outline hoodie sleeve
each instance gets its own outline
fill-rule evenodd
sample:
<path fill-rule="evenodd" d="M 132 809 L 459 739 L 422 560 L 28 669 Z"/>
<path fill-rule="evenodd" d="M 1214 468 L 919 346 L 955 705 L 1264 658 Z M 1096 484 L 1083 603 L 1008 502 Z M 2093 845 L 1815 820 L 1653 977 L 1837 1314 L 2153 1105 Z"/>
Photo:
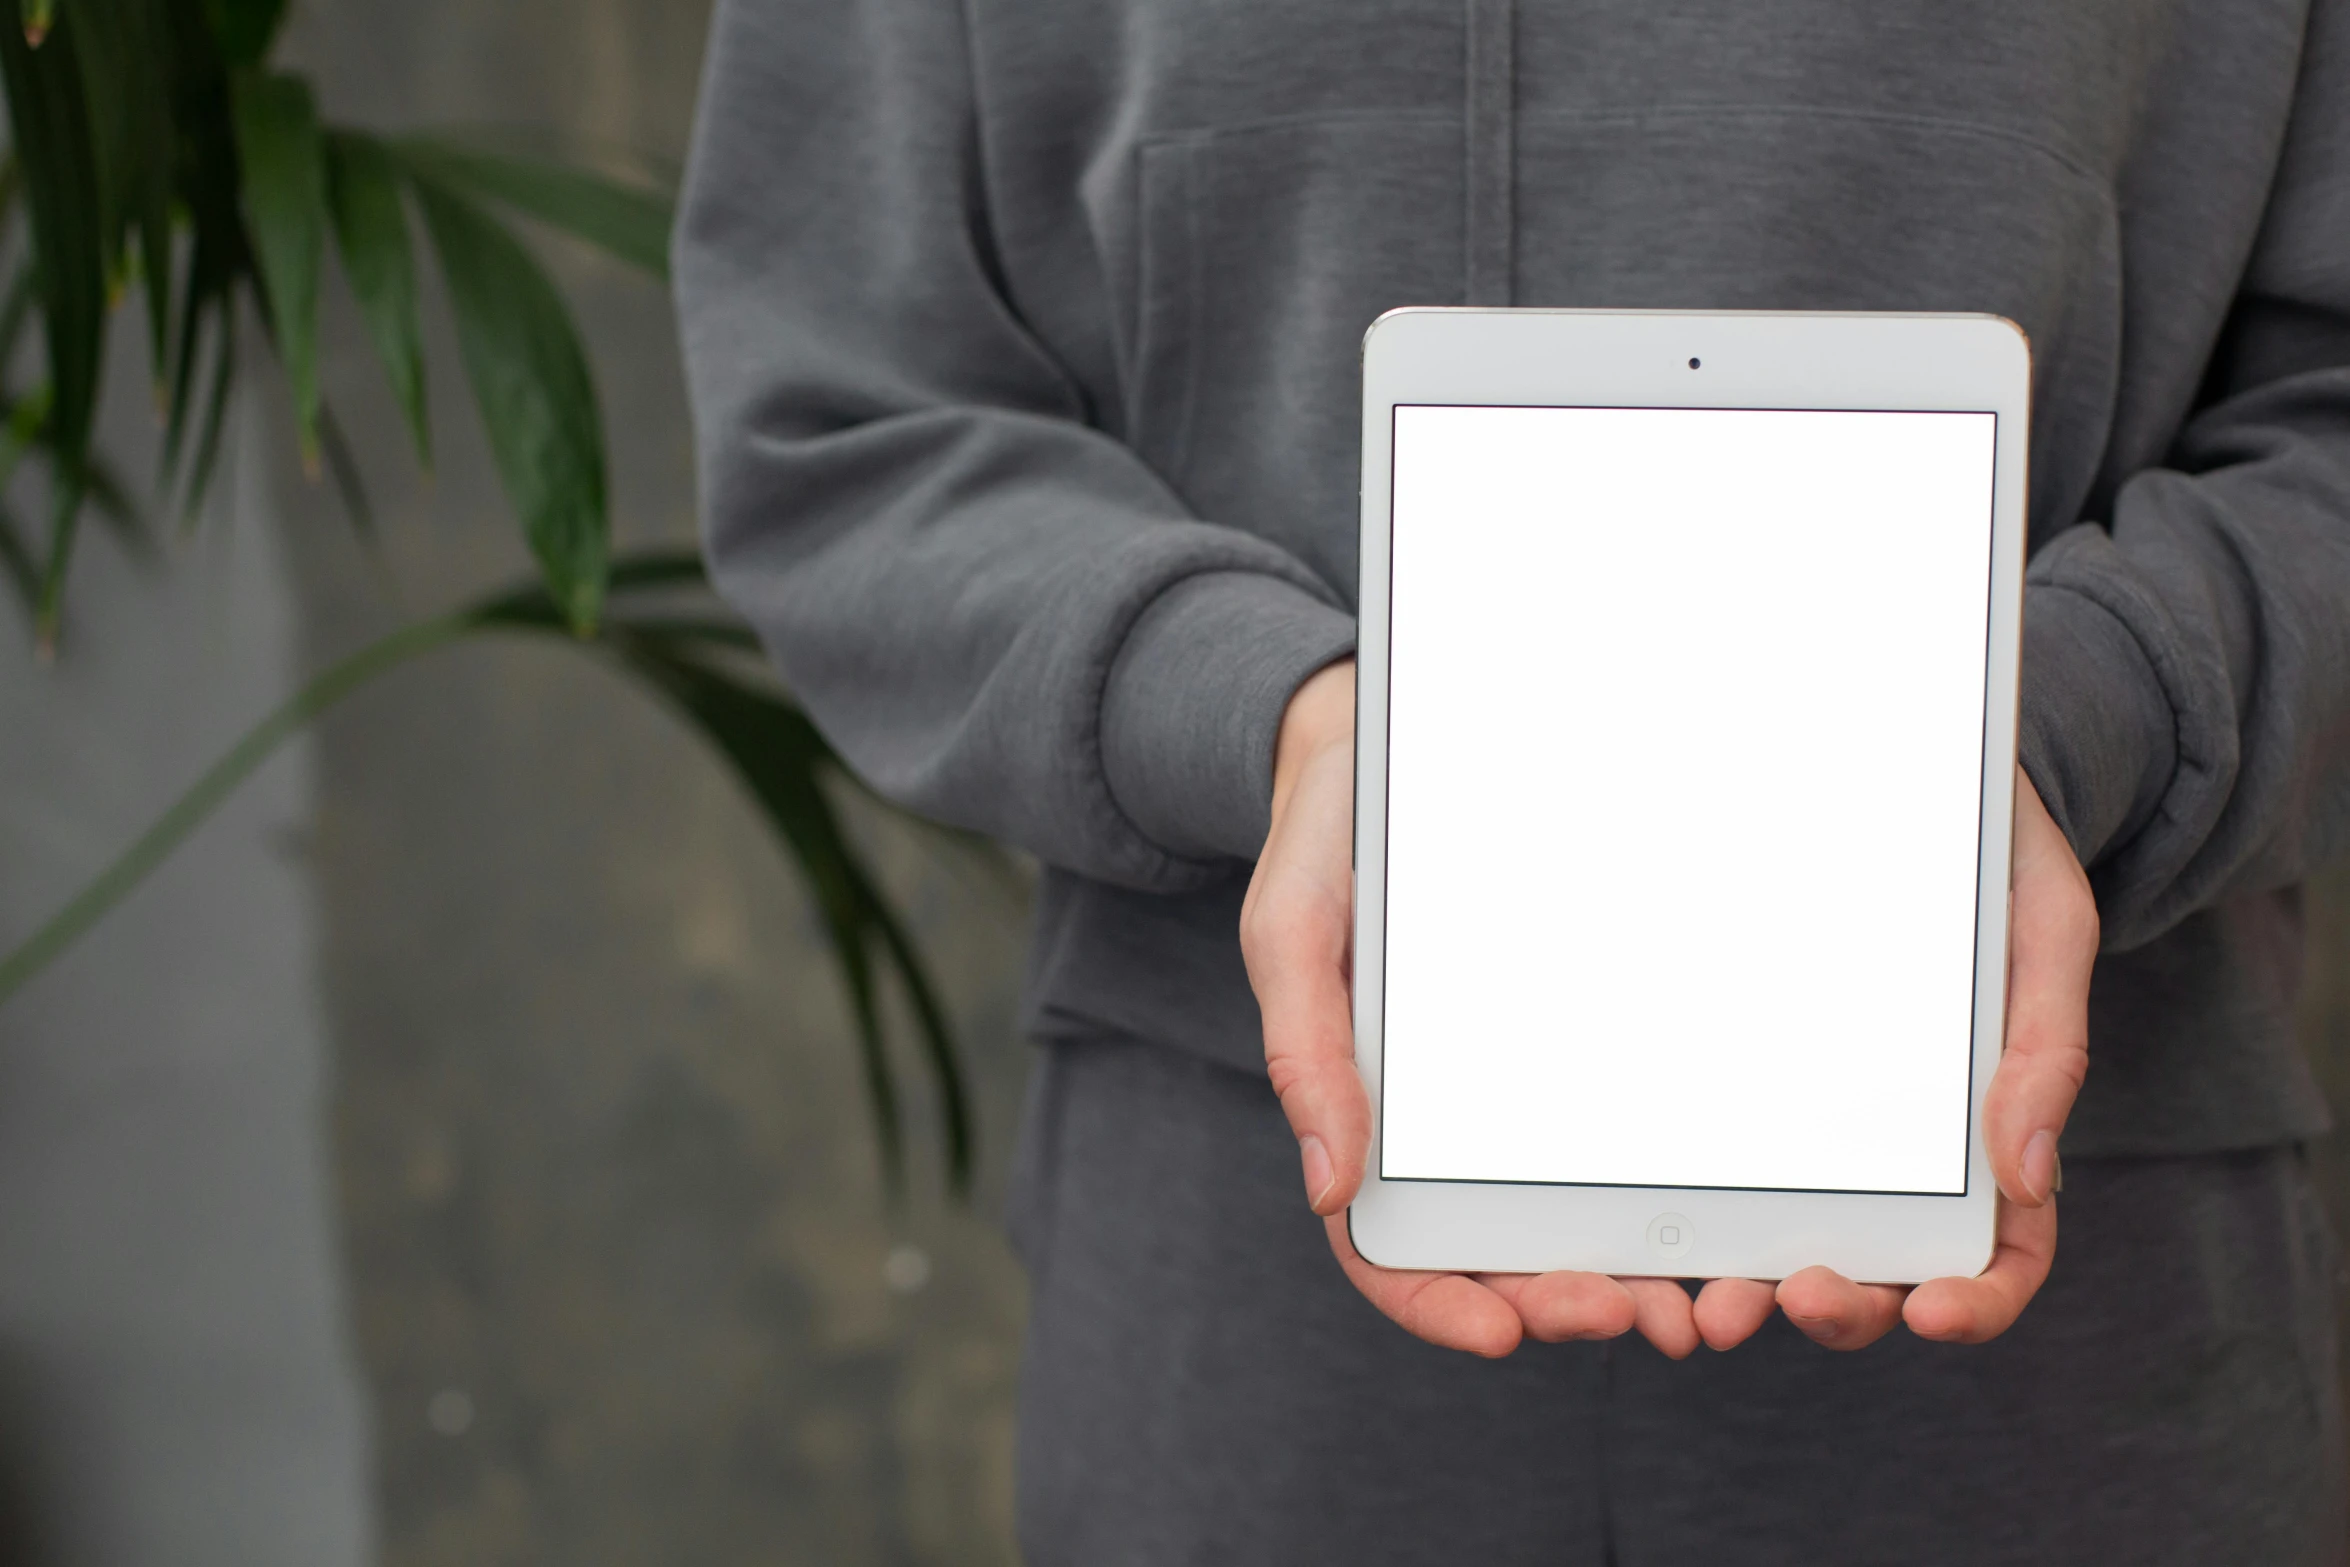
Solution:
<path fill-rule="evenodd" d="M 2321 2 L 2310 17 L 2299 92 L 2264 222 L 2206 384 L 2205 401 L 2181 432 L 2168 466 L 2134 475 L 2118 492 L 2109 525 L 2081 524 L 2058 536 L 2033 559 L 2026 582 L 2022 763 L 2092 875 L 2109 951 L 2143 944 L 2223 896 L 2295 884 L 2350 837 L 2350 10 Z"/>
<path fill-rule="evenodd" d="M 753 624 L 791 687 L 848 762 L 881 791 L 918 811 L 1019 844 L 1050 863 L 1130 886 L 1167 892 L 1205 883 L 1255 855 L 1267 826 L 1273 743 L 1287 698 L 1309 674 L 1352 649 L 1353 619 L 1305 564 L 1257 536 L 1197 519 L 1134 452 L 1086 422 L 1087 399 L 1008 302 L 989 235 L 966 42 L 954 0 L 722 0 L 714 20 L 673 268 L 697 434 L 708 557 L 719 589 Z"/>

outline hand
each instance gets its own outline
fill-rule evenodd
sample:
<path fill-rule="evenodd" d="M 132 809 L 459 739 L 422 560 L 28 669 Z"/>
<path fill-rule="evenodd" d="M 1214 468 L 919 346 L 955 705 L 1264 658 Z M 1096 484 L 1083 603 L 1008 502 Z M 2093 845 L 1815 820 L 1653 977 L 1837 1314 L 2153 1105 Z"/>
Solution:
<path fill-rule="evenodd" d="M 2016 776 L 2011 947 L 2005 1051 L 1987 1094 L 1984 1133 L 1999 1194 L 1994 1255 L 1983 1273 L 1973 1278 L 1941 1278 L 1912 1289 L 1854 1283 L 1826 1268 L 1810 1268 L 1778 1283 L 1717 1279 L 1698 1296 L 1693 1317 L 1707 1344 L 1729 1348 L 1759 1329 L 1775 1305 L 1812 1339 L 1835 1350 L 1863 1348 L 1903 1320 L 1921 1337 L 1950 1342 L 1983 1343 L 2008 1329 L 2041 1286 L 2053 1261 L 2057 1228 L 2054 1195 L 2062 1185 L 2056 1145 L 2088 1067 L 2087 1008 L 2091 971 L 2099 944 L 2099 919 L 2085 873 L 2021 768 Z"/>
<path fill-rule="evenodd" d="M 1277 745 L 1272 826 L 1244 905 L 1240 938 L 1263 1015 L 1269 1074 L 1299 1142 L 1306 1194 L 1350 1280 L 1381 1312 L 1430 1342 L 1492 1356 L 1508 1354 L 1528 1334 L 1547 1341 L 1613 1337 L 1635 1327 L 1664 1353 L 1680 1359 L 1702 1342 L 1726 1350 L 1752 1335 L 1777 1307 L 1823 1345 L 1858 1349 L 1903 1320 L 1926 1338 L 1978 1343 L 2006 1330 L 2047 1276 L 2055 1241 L 2056 1142 L 2085 1072 L 2087 983 L 2097 947 L 2097 917 L 2085 876 L 2028 780 L 2018 771 L 2007 1049 L 1987 1097 L 1985 1132 L 2000 1193 L 1996 1254 L 1980 1277 L 1939 1279 L 1914 1290 L 1855 1284 L 1819 1267 L 1778 1283 L 1715 1279 L 1692 1301 L 1677 1281 L 1563 1272 L 1541 1275 L 1466 1275 L 1377 1269 L 1354 1252 L 1342 1216 L 1364 1177 L 1371 1109 L 1354 1066 L 1351 1018 L 1353 665 L 1341 663 L 1314 676 L 1291 700 Z"/>
<path fill-rule="evenodd" d="M 1277 747 L 1272 826 L 1242 910 L 1241 945 L 1263 1016 L 1269 1075 L 1299 1142 L 1305 1190 L 1313 1211 L 1325 1217 L 1330 1244 L 1351 1281 L 1381 1311 L 1414 1334 L 1437 1344 L 1492 1356 L 1509 1354 L 1527 1333 L 1546 1340 L 1613 1337 L 1637 1325 L 1670 1354 L 1688 1354 L 1697 1341 L 1688 1297 L 1677 1283 L 1661 1280 L 1622 1281 L 1587 1273 L 1475 1276 L 1379 1269 L 1353 1251 L 1343 1214 L 1362 1181 L 1371 1133 L 1371 1109 L 1354 1061 L 1349 985 L 1351 976 L 1354 666 L 1350 661 L 1322 670 L 1298 690 L 1286 712 Z"/>

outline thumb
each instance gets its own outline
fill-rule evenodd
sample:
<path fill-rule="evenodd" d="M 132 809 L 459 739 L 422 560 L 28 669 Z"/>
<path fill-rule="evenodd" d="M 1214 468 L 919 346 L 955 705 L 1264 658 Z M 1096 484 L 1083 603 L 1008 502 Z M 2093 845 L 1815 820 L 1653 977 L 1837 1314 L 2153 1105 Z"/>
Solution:
<path fill-rule="evenodd" d="M 1351 759 L 1341 747 L 1308 765 L 1277 820 L 1252 880 L 1241 918 L 1241 945 L 1262 1015 L 1268 1074 L 1300 1146 L 1301 1171 L 1313 1211 L 1327 1215 L 1343 1209 L 1358 1190 L 1368 1153 L 1371 1109 L 1354 1061 L 1349 987 L 1352 908 L 1351 831 Z"/>
<path fill-rule="evenodd" d="M 1995 1178 L 2010 1200 L 2029 1208 L 2043 1205 L 2058 1185 L 2057 1142 L 2088 1069 L 2088 996 L 2099 940 L 2098 916 L 2087 876 L 2029 780 L 2018 770 L 2012 920 L 2005 1051 L 1986 1098 L 1985 1136 Z"/>

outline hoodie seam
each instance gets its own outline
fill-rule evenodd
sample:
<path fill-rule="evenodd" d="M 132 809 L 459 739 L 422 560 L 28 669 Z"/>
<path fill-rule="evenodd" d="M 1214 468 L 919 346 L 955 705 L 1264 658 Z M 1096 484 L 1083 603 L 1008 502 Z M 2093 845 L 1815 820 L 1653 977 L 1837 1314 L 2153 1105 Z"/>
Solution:
<path fill-rule="evenodd" d="M 1509 306 L 1514 294 L 1515 77 L 1514 58 L 1515 7 L 1512 0 L 1464 0 L 1463 173 L 1463 296 L 1470 306 Z"/>

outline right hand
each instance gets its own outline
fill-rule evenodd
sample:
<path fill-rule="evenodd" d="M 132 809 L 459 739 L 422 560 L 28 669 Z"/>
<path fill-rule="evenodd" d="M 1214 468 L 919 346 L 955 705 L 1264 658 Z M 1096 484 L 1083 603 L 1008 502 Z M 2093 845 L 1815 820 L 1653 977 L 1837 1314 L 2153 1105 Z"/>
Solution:
<path fill-rule="evenodd" d="M 1676 1282 L 1561 1271 L 1542 1275 L 1472 1275 L 1383 1269 L 1362 1260 L 1348 1237 L 1344 1212 L 1362 1182 L 1372 1132 L 1370 1103 L 1354 1063 L 1351 997 L 1354 665 L 1350 660 L 1322 670 L 1300 687 L 1285 713 L 1277 745 L 1272 825 L 1243 906 L 1240 943 L 1262 1014 L 1269 1075 L 1299 1143 L 1306 1193 L 1348 1278 L 1373 1305 L 1411 1333 L 1439 1345 L 1491 1356 L 1508 1355 L 1527 1334 L 1545 1341 L 1612 1338 L 1636 1326 L 1660 1349 L 1678 1359 L 1694 1350 L 1700 1338 L 1688 1293 Z"/>

